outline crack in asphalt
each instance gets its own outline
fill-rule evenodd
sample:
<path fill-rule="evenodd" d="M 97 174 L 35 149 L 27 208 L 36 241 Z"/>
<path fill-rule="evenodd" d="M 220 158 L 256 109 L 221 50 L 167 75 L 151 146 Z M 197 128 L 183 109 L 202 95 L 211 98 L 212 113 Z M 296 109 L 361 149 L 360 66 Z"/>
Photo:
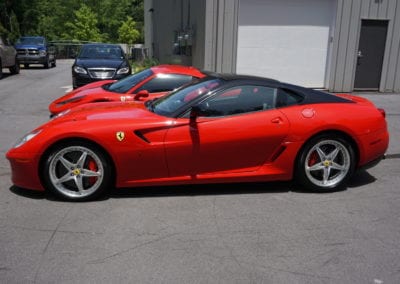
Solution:
<path fill-rule="evenodd" d="M 87 262 L 87 264 L 95 264 L 104 263 L 105 261 L 121 255 L 135 250 L 139 248 L 145 247 L 152 244 L 169 238 L 180 234 L 178 233 L 174 233 L 156 239 L 154 240 L 148 241 L 141 244 L 139 244 L 130 248 L 123 250 L 120 251 L 105 257 L 97 259 Z"/>
<path fill-rule="evenodd" d="M 60 231 L 58 230 L 62 223 L 66 218 L 69 213 L 72 209 L 74 207 L 70 206 L 66 211 L 64 215 L 58 223 L 55 229 L 50 231 L 52 231 L 52 233 L 46 244 L 46 245 L 42 252 L 38 266 L 36 270 L 34 279 L 33 283 L 37 283 L 37 280 L 42 266 L 44 261 L 44 257 L 48 249 L 54 238 L 56 233 Z"/>

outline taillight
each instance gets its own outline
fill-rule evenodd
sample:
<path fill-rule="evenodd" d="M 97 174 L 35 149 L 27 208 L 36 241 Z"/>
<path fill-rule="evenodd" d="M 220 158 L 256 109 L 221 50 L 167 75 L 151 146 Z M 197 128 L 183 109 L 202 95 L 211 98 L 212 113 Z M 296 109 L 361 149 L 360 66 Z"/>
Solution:
<path fill-rule="evenodd" d="M 384 109 L 380 108 L 378 108 L 378 110 L 382 115 L 385 119 L 386 117 L 386 113 Z"/>

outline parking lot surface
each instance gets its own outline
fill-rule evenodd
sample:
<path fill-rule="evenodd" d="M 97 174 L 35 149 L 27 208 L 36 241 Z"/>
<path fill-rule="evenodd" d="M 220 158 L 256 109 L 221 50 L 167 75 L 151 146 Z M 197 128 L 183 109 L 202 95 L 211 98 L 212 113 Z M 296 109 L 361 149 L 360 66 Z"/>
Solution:
<path fill-rule="evenodd" d="M 19 75 L 7 75 L 0 82 L 0 283 L 400 283 L 400 104 L 400 94 L 360 94 L 386 110 L 391 139 L 387 158 L 374 168 L 356 174 L 347 190 L 329 194 L 315 194 L 296 191 L 290 183 L 271 183 L 161 187 L 115 190 L 101 200 L 83 203 L 61 202 L 44 193 L 15 188 L 11 183 L 10 170 L 5 154 L 17 139 L 49 118 L 47 107 L 50 102 L 65 93 L 71 84 L 71 61 L 59 60 L 56 68 L 43 69 L 39 66 L 21 70 Z"/>

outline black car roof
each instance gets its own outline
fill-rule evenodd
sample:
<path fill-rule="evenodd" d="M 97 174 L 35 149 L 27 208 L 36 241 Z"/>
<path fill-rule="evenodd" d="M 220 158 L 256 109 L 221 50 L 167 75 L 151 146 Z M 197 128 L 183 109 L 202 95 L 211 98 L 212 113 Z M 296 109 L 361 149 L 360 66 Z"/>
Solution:
<path fill-rule="evenodd" d="M 238 80 L 261 81 L 276 84 L 280 83 L 280 81 L 274 79 L 263 77 L 256 76 L 252 75 L 239 74 L 227 73 L 218 73 L 207 71 L 201 71 L 208 76 L 222 79 L 226 81 Z"/>
<path fill-rule="evenodd" d="M 250 75 L 245 75 L 225 73 L 218 73 L 206 71 L 201 71 L 209 77 L 221 79 L 227 82 L 232 81 L 238 81 L 250 83 L 255 83 L 259 82 L 263 84 L 266 84 L 272 87 L 276 87 L 290 90 L 304 97 L 302 104 L 324 103 L 335 102 L 348 103 L 352 103 L 352 101 L 342 97 L 339 97 L 329 93 L 313 89 L 287 83 L 282 82 L 274 79 L 256 76 Z"/>

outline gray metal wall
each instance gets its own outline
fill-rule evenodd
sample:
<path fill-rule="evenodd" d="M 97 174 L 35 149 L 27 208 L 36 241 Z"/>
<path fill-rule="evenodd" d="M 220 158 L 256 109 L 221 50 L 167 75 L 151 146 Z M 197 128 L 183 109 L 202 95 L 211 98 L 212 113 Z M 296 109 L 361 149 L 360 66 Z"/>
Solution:
<path fill-rule="evenodd" d="M 172 31 L 188 16 L 186 11 L 188 3 L 190 3 L 190 21 L 194 28 L 195 32 L 194 36 L 193 53 L 190 64 L 203 69 L 220 72 L 236 72 L 238 18 L 240 6 L 240 0 L 144 0 L 153 6 L 154 10 L 153 14 L 154 54 L 162 62 L 170 62 L 173 58 L 171 50 L 172 42 Z M 357 59 L 358 44 L 362 19 L 376 19 L 389 20 L 386 46 L 380 88 L 381 92 L 400 92 L 400 0 L 337 0 L 337 10 L 336 21 L 334 26 L 333 43 L 328 64 L 326 88 L 334 92 L 349 92 L 353 90 L 355 71 Z"/>
<path fill-rule="evenodd" d="M 219 72 L 223 72 L 228 73 L 236 71 L 237 40 L 239 0 L 206 0 L 206 8 L 205 15 L 206 19 L 205 24 L 205 46 L 204 69 Z"/>
<path fill-rule="evenodd" d="M 204 18 L 205 0 L 145 0 L 144 6 L 145 22 L 145 45 L 149 50 L 151 55 L 158 59 L 162 63 L 176 63 L 186 65 L 193 65 L 202 68 L 204 61 L 204 26 L 205 16 Z M 193 56 L 182 56 L 173 54 L 174 36 L 174 31 L 185 28 L 189 26 L 194 30 L 193 39 L 192 52 Z"/>
<path fill-rule="evenodd" d="M 337 92 L 348 92 L 353 90 L 355 71 L 357 59 L 358 44 L 362 19 L 370 19 L 389 20 L 388 31 L 382 72 L 380 90 L 382 92 L 399 92 L 400 90 L 400 23 L 400 1 L 396 0 L 338 0 L 338 4 L 333 47 L 330 70 L 329 90 Z"/>

